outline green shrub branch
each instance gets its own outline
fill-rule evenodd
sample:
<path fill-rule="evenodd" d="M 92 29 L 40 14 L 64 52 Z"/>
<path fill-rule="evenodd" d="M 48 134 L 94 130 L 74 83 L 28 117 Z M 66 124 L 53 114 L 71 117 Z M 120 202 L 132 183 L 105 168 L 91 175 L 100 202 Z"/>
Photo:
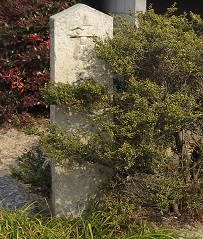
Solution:
<path fill-rule="evenodd" d="M 82 81 L 78 84 L 61 83 L 50 82 L 49 86 L 44 89 L 43 94 L 47 104 L 53 104 L 61 106 L 65 106 L 78 110 L 92 110 L 99 107 L 97 106 L 105 103 L 103 102 L 108 99 L 107 98 L 107 87 L 104 85 L 100 84 L 96 84 L 94 80 L 90 79 L 84 79 L 86 80 Z"/>

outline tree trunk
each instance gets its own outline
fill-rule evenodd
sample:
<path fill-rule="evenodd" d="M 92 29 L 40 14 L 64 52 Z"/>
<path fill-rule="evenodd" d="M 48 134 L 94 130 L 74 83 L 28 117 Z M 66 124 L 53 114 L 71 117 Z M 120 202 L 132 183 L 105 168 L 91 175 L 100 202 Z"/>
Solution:
<path fill-rule="evenodd" d="M 179 204 L 175 203 L 171 206 L 173 207 L 173 212 L 178 216 L 180 216 L 181 215 L 179 210 L 178 205 Z"/>
<path fill-rule="evenodd" d="M 190 182 L 191 178 L 190 169 L 191 158 L 189 150 L 188 144 L 186 144 L 185 139 L 185 132 L 183 129 L 182 131 L 176 132 L 174 135 L 176 144 L 176 148 L 179 156 L 179 160 L 180 172 L 183 176 L 186 184 L 187 183 Z"/>

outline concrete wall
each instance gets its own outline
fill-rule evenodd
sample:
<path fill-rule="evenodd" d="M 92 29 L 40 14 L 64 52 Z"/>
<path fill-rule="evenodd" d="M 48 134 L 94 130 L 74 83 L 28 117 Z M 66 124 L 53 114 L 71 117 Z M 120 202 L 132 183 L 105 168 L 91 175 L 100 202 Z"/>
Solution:
<path fill-rule="evenodd" d="M 107 35 L 113 36 L 113 19 L 109 16 L 83 4 L 76 4 L 76 5 L 55 15 L 50 18 L 50 29 L 51 51 L 50 55 L 51 73 L 51 79 L 57 82 L 76 84 L 84 78 L 92 78 L 99 83 L 108 83 L 110 88 L 112 84 L 112 74 L 102 61 L 98 60 L 93 50 L 94 47 L 93 36 L 97 36 L 104 39 Z M 100 186 L 107 180 L 111 170 L 98 164 L 83 163 L 82 166 L 74 162 L 70 168 L 63 167 L 53 159 L 52 162 L 52 210 L 54 215 L 79 216 L 85 208 L 88 208 L 90 201 L 94 198 L 98 191 Z M 78 131 L 82 131 L 85 139 L 86 133 L 95 129 L 95 125 L 90 121 L 89 116 L 82 112 L 78 113 L 66 108 L 55 106 L 51 106 L 51 123 L 56 122 L 61 128 L 68 129 L 70 134 Z"/>
<path fill-rule="evenodd" d="M 134 12 L 139 11 L 145 11 L 146 9 L 146 0 L 103 0 L 102 7 L 104 12 L 108 13 L 119 14 L 128 14 L 129 10 L 129 9 Z"/>

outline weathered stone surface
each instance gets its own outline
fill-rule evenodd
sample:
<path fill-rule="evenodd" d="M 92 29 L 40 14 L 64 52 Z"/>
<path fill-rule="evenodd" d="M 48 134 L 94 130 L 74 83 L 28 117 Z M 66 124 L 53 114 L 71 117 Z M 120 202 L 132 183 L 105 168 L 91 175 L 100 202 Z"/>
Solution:
<path fill-rule="evenodd" d="M 112 82 L 112 74 L 101 60 L 98 60 L 93 50 L 94 47 L 93 36 L 104 38 L 109 34 L 110 38 L 113 34 L 113 18 L 109 16 L 83 4 L 76 4 L 76 5 L 60 13 L 55 15 L 50 18 L 50 25 L 51 33 L 50 37 L 51 41 L 51 79 L 59 82 L 75 84 L 82 79 L 87 78 L 92 78 L 99 83 L 107 83 L 111 88 Z M 110 170 L 100 165 L 96 164 L 85 163 L 82 165 L 73 165 L 69 171 L 65 170 L 53 160 L 52 163 L 52 209 L 54 214 L 60 214 L 68 216 L 79 216 L 85 208 L 87 208 L 90 202 L 95 196 L 99 188 L 108 177 Z M 51 106 L 51 122 L 56 122 L 60 127 L 68 129 L 71 134 L 79 129 L 85 133 L 94 130 L 95 126 L 90 122 L 88 116 L 84 113 L 78 113 L 61 107 Z"/>
<path fill-rule="evenodd" d="M 86 77 L 91 77 L 96 80 L 105 82 L 109 77 L 106 71 L 104 64 L 95 57 L 95 54 L 92 50 L 94 46 L 93 36 L 104 38 L 108 35 L 111 37 L 113 33 L 113 18 L 109 16 L 83 4 L 76 4 L 74 6 L 55 15 L 50 18 L 51 56 L 51 77 L 55 82 L 74 83 Z"/>
<path fill-rule="evenodd" d="M 108 36 L 112 37 L 113 33 L 113 18 L 105 14 L 83 4 L 76 4 L 76 5 L 55 15 L 50 18 L 50 28 L 51 50 L 50 57 L 51 59 L 50 64 L 51 66 L 50 71 L 52 80 L 56 82 L 71 83 L 75 84 L 82 79 L 87 78 L 91 78 L 100 83 L 104 83 L 111 87 L 112 83 L 112 73 L 103 62 L 97 58 L 93 50 L 94 47 L 93 36 L 104 38 L 108 35 Z M 55 106 L 51 106 L 51 121 L 57 123 L 63 128 L 67 128 L 72 131 L 83 128 L 86 132 L 87 131 L 95 126 L 89 124 L 89 118 L 84 114 L 80 114 Z"/>
<path fill-rule="evenodd" d="M 68 217 L 77 216 L 81 216 L 82 213 L 86 208 L 87 210 L 92 199 L 94 199 L 97 194 L 99 189 L 109 176 L 111 175 L 111 171 L 105 167 L 98 164 L 92 164 L 87 162 L 82 165 L 78 165 L 76 164 L 70 168 L 68 172 L 64 170 L 59 166 L 55 166 L 55 180 L 54 184 L 55 188 L 55 211 L 54 209 L 55 214 L 61 213 Z"/>

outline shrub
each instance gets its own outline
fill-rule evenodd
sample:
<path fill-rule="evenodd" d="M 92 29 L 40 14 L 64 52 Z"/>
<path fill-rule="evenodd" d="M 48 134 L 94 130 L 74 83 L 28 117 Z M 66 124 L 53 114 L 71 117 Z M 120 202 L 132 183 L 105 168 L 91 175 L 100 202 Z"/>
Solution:
<path fill-rule="evenodd" d="M 12 114 L 20 114 L 37 107 L 43 103 L 43 99 L 41 96 L 41 90 L 49 80 L 49 17 L 54 14 L 67 8 L 78 1 L 72 0 L 65 1 L 43 0 L 20 0 L 14 1 L 6 0 L 1 3 L 0 10 L 0 43 L 1 57 L 0 62 L 1 66 L 0 81 L 0 123 L 6 120 L 11 121 L 12 119 Z"/>
<path fill-rule="evenodd" d="M 115 166 L 115 160 L 123 168 L 127 168 L 129 172 L 136 171 L 155 174 L 156 184 L 155 202 L 161 210 L 169 211 L 171 204 L 178 215 L 182 204 L 188 203 L 192 207 L 188 200 L 182 195 L 187 193 L 192 197 L 190 185 L 196 185 L 201 192 L 202 166 L 202 98 L 203 94 L 202 73 L 203 61 L 202 32 L 203 20 L 198 16 L 191 13 L 190 21 L 186 14 L 175 16 L 176 7 L 172 7 L 163 15 L 156 15 L 151 7 L 145 14 L 141 13 L 137 16 L 138 27 L 122 18 L 118 18 L 120 28 L 115 29 L 114 37 L 105 41 L 96 41 L 96 53 L 109 64 L 115 73 L 115 81 L 122 79 L 118 82 L 119 88 L 115 97 L 116 111 L 113 111 L 116 124 L 109 127 L 115 135 L 113 149 L 108 147 L 108 153 Z M 196 201 L 200 208 L 202 204 L 201 196 L 196 189 Z"/>
<path fill-rule="evenodd" d="M 100 99 L 107 99 L 104 104 L 96 104 L 104 107 L 100 119 L 109 113 L 113 115 L 114 120 L 110 122 L 102 121 L 99 133 L 90 133 L 89 141 L 85 144 L 80 141 L 80 137 L 73 137 L 74 143 L 66 151 L 63 143 L 71 141 L 68 135 L 57 131 L 56 137 L 49 137 L 44 141 L 49 143 L 52 157 L 62 156 L 83 159 L 107 165 L 124 176 L 138 172 L 154 175 L 156 181 L 154 199 L 154 203 L 163 211 L 169 211 L 172 205 L 175 212 L 180 216 L 181 205 L 187 204 L 187 198 L 182 193 L 191 194 L 188 185 L 202 185 L 197 182 L 202 181 L 202 154 L 203 150 L 202 137 L 202 119 L 203 56 L 203 39 L 202 32 L 203 20 L 198 16 L 192 13 L 189 20 L 186 14 L 178 16 L 174 14 L 176 8 L 172 7 L 163 15 L 156 15 L 151 7 L 146 13 L 139 13 L 135 18 L 139 26 L 125 20 L 125 18 L 118 17 L 113 39 L 108 38 L 104 41 L 95 38 L 96 46 L 95 50 L 98 56 L 109 64 L 115 75 L 115 87 L 112 98 L 111 92 Z M 50 88 L 50 95 L 56 95 L 57 86 Z M 77 86 L 71 86 L 74 93 Z M 73 102 L 69 101 L 67 105 L 71 107 Z M 52 103 L 58 102 L 56 97 Z M 202 205 L 200 196 L 199 207 Z M 85 96 L 88 100 L 88 91 Z M 78 103 L 83 107 L 82 101 Z M 98 109 L 97 105 L 94 109 Z"/>
<path fill-rule="evenodd" d="M 50 197 L 51 191 L 51 175 L 50 162 L 45 155 L 40 149 L 39 146 L 38 146 L 25 153 L 20 157 L 17 159 L 18 165 L 19 166 L 13 167 L 11 168 L 12 174 L 13 177 L 23 182 L 24 183 L 29 185 L 34 193 L 38 193 L 46 197 Z"/>

